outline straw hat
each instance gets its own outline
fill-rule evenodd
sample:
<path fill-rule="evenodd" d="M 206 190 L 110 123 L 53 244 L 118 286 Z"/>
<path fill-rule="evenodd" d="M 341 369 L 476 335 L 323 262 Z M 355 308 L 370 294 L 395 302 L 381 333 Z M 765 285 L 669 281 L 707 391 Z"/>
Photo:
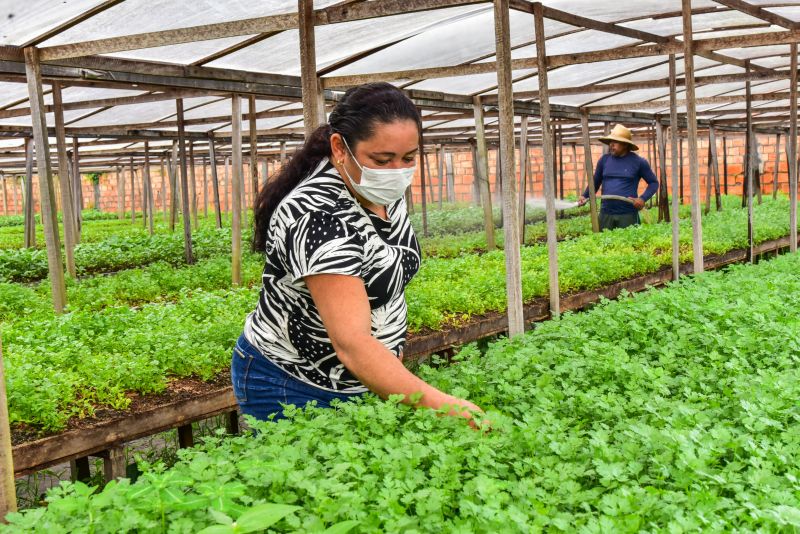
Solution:
<path fill-rule="evenodd" d="M 632 142 L 632 135 L 631 130 L 620 124 L 616 124 L 609 135 L 598 138 L 600 142 L 607 144 L 611 141 L 621 142 L 630 145 L 630 150 L 635 151 L 639 150 L 638 146 Z"/>

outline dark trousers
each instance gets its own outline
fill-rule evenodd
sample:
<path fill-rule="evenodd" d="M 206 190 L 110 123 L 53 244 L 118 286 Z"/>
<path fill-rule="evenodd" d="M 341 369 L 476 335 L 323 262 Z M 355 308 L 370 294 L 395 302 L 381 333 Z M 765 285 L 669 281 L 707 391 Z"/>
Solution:
<path fill-rule="evenodd" d="M 231 376 L 234 394 L 242 413 L 263 420 L 284 418 L 282 406 L 292 404 L 300 408 L 315 400 L 317 407 L 330 408 L 334 399 L 345 401 L 362 396 L 359 394 L 342 394 L 325 390 L 309 385 L 290 375 L 269 360 L 242 335 L 239 339 L 233 352 L 231 370 Z"/>
<path fill-rule="evenodd" d="M 599 222 L 600 230 L 611 230 L 619 228 L 625 228 L 631 226 L 640 224 L 639 213 L 615 214 L 609 214 L 601 211 L 599 215 Z"/>

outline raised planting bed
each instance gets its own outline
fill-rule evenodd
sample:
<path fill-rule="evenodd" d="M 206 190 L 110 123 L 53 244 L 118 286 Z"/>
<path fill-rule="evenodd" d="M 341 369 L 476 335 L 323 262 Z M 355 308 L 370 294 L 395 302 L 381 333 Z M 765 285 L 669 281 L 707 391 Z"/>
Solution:
<path fill-rule="evenodd" d="M 71 419 L 67 431 L 36 439 L 33 431 L 19 428 L 15 429 L 13 453 L 15 473 L 19 476 L 60 463 L 118 447 L 127 442 L 222 413 L 236 410 L 237 405 L 230 386 L 228 372 L 224 371 L 207 383 L 192 379 L 175 380 L 169 383 L 163 393 L 156 395 L 131 395 L 132 402 L 127 410 L 101 410 L 96 417 Z M 460 326 L 452 326 L 439 331 L 425 331 L 409 336 L 405 353 L 409 360 L 419 359 L 431 354 L 505 332 L 508 318 L 497 312 L 480 317 L 473 317 Z M 604 288 L 564 295 L 562 302 L 562 311 L 581 310 L 604 299 L 614 299 L 624 293 L 634 293 L 665 285 L 672 279 L 672 271 L 667 269 L 615 283 Z M 705 260 L 706 269 L 712 271 L 747 259 L 746 250 L 737 250 Z M 548 303 L 544 298 L 525 305 L 525 317 L 528 324 L 549 319 Z M 774 253 L 789 246 L 789 238 L 785 237 L 758 245 L 755 251 L 758 255 Z M 682 264 L 681 273 L 692 273 L 691 263 Z"/>

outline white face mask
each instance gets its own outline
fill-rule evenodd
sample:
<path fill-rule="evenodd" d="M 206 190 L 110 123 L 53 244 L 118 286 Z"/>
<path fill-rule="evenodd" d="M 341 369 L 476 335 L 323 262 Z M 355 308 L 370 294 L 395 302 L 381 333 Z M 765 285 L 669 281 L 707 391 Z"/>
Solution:
<path fill-rule="evenodd" d="M 356 183 L 349 174 L 346 167 L 342 166 L 349 181 L 356 192 L 370 202 L 380 205 L 388 205 L 402 198 L 407 188 L 411 183 L 415 170 L 415 166 L 406 168 L 388 169 L 376 169 L 362 166 L 355 157 L 343 136 L 341 137 L 352 158 L 361 171 L 360 183 Z"/>

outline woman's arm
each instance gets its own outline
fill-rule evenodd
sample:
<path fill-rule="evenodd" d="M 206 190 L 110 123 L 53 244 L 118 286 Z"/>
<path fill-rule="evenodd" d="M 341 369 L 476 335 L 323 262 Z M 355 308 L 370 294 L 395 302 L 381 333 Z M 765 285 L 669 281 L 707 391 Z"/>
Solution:
<path fill-rule="evenodd" d="M 410 397 L 417 392 L 423 394 L 417 405 L 438 409 L 445 405 L 461 407 L 451 410 L 450 414 L 471 418 L 469 411 L 481 411 L 478 407 L 468 401 L 451 396 L 431 386 L 407 370 L 398 358 L 371 334 L 370 307 L 363 280 L 357 277 L 333 274 L 321 274 L 306 276 L 304 280 L 316 305 L 333 346 L 340 360 L 366 387 L 384 399 L 393 394 L 404 394 L 404 403 L 412 404 Z"/>

